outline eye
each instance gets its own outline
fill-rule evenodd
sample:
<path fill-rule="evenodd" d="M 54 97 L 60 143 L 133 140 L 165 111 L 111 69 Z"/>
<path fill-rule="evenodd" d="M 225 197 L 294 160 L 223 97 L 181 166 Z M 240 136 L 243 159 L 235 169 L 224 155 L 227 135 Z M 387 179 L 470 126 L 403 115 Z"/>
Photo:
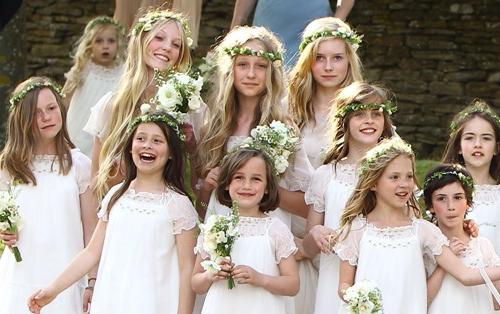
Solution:
<path fill-rule="evenodd" d="M 144 136 L 140 135 L 138 135 L 137 137 L 136 135 L 136 140 L 139 141 L 143 141 L 144 140 Z"/>
<path fill-rule="evenodd" d="M 259 67 L 265 69 L 267 69 L 268 65 L 267 63 L 260 63 L 256 65 Z"/>
<path fill-rule="evenodd" d="M 464 196 L 462 195 L 456 195 L 455 198 L 456 200 L 460 200 L 464 199 Z"/>
<path fill-rule="evenodd" d="M 473 140 L 474 138 L 474 137 L 470 135 L 467 135 L 462 138 L 464 140 Z"/>
<path fill-rule="evenodd" d="M 175 42 L 174 43 L 173 41 L 172 46 L 179 49 L 181 48 L 181 43 Z"/>
<path fill-rule="evenodd" d="M 379 118 L 383 116 L 383 112 L 382 112 L 378 110 L 372 110 L 372 116 L 378 118 Z"/>
<path fill-rule="evenodd" d="M 155 144 L 160 144 L 164 142 L 160 139 L 155 139 L 153 140 Z"/>
<path fill-rule="evenodd" d="M 438 201 L 444 201 L 445 199 L 445 197 L 443 196 L 439 196 L 435 199 Z"/>
<path fill-rule="evenodd" d="M 342 61 L 344 59 L 342 55 L 341 57 L 339 54 L 339 56 L 335 56 L 334 59 L 334 61 L 339 62 L 337 61 Z"/>
<path fill-rule="evenodd" d="M 116 39 L 114 38 L 110 39 L 107 41 L 110 43 L 115 43 L 116 41 Z"/>
<path fill-rule="evenodd" d="M 326 59 L 325 57 L 321 55 L 317 55 L 316 57 L 316 61 L 318 62 L 323 61 Z"/>
<path fill-rule="evenodd" d="M 400 178 L 399 175 L 392 175 L 391 174 L 390 179 L 394 180 L 398 180 Z"/>
<path fill-rule="evenodd" d="M 261 182 L 263 180 L 259 177 L 254 177 L 253 180 L 259 182 Z"/>
<path fill-rule="evenodd" d="M 104 41 L 100 38 L 98 38 L 94 41 L 97 43 L 101 43 Z"/>
<path fill-rule="evenodd" d="M 237 67 L 244 68 L 248 66 L 248 63 L 246 62 L 238 62 L 236 65 Z"/>
<path fill-rule="evenodd" d="M 493 137 L 488 135 L 484 136 L 481 138 L 485 141 L 493 141 Z"/>
<path fill-rule="evenodd" d="M 155 35 L 154 38 L 155 39 L 161 41 L 163 40 L 163 36 L 159 35 Z"/>

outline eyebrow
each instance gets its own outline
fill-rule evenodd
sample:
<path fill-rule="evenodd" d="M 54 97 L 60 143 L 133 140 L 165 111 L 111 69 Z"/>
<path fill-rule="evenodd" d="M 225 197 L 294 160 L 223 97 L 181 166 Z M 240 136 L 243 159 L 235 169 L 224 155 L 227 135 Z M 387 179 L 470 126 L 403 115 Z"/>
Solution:
<path fill-rule="evenodd" d="M 463 133 L 463 136 L 468 135 L 477 135 L 477 133 L 471 132 L 466 132 L 468 133 Z M 482 133 L 478 135 L 489 135 L 493 136 L 494 134 L 491 132 L 487 132 L 489 133 Z"/>

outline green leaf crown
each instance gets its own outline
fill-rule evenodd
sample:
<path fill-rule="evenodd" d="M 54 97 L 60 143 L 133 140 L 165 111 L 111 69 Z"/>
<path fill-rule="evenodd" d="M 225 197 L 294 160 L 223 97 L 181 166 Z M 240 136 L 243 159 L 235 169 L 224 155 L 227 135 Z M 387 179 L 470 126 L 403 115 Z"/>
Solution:
<path fill-rule="evenodd" d="M 354 32 L 343 27 L 340 27 L 335 30 L 324 30 L 315 32 L 310 35 L 305 37 L 302 41 L 299 47 L 299 51 L 302 52 L 309 44 L 318 39 L 324 37 L 332 37 L 339 38 L 344 40 L 352 46 L 355 50 L 358 49 L 362 41 L 362 35 L 359 35 Z"/>
<path fill-rule="evenodd" d="M 8 111 L 13 111 L 17 103 L 23 99 L 28 93 L 36 89 L 50 88 L 51 90 L 62 98 L 66 97 L 62 92 L 61 86 L 54 82 L 50 81 L 44 81 L 42 82 L 35 82 L 29 83 L 21 90 L 13 94 L 13 95 L 9 100 L 10 106 Z"/>
<path fill-rule="evenodd" d="M 356 103 L 351 103 L 339 109 L 335 116 L 337 118 L 345 118 L 345 116 L 351 112 L 362 110 L 375 110 L 384 111 L 391 115 L 397 111 L 397 107 L 391 100 L 386 100 L 385 102 L 377 104 L 377 103 L 364 104 L 355 102 Z"/>
<path fill-rule="evenodd" d="M 271 62 L 278 61 L 282 61 L 283 57 L 281 53 L 272 51 L 271 52 L 260 50 L 254 50 L 247 47 L 246 47 L 237 46 L 229 48 L 229 47 L 224 48 L 224 52 L 230 56 L 230 57 L 234 57 L 238 55 L 245 55 L 262 57 L 267 59 L 271 61 Z"/>

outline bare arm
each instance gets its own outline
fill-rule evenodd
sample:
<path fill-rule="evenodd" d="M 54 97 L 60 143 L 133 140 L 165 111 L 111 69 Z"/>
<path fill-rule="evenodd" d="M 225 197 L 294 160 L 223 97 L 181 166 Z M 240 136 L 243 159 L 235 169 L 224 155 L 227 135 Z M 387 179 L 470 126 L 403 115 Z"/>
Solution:
<path fill-rule="evenodd" d="M 246 22 L 251 12 L 254 8 L 256 4 L 256 0 L 236 0 L 235 7 L 234 6 L 233 16 L 231 24 L 231 29 L 235 27 L 235 26 L 242 25 Z"/>
<path fill-rule="evenodd" d="M 95 136 L 93 145 L 92 150 L 91 174 L 91 178 L 94 180 L 96 179 L 99 167 L 99 158 L 100 152 L 102 148 L 102 144 L 100 140 L 97 136 Z"/>
<path fill-rule="evenodd" d="M 179 291 L 179 299 L 178 314 L 191 314 L 194 306 L 195 296 L 190 284 L 190 280 L 195 260 L 195 256 L 193 252 L 196 240 L 197 227 L 190 230 L 185 230 L 180 234 L 175 236 L 178 258 L 179 270 L 180 274 L 179 278 L 180 282 Z"/>
<path fill-rule="evenodd" d="M 308 207 L 305 202 L 304 197 L 304 192 L 300 191 L 289 191 L 283 188 L 279 187 L 278 192 L 279 190 L 279 194 L 280 200 L 279 207 L 284 210 L 288 212 L 299 216 L 307 219 L 308 211 Z"/>
<path fill-rule="evenodd" d="M 446 273 L 441 267 L 437 266 L 437 267 L 430 277 L 427 280 L 427 305 L 430 306 L 430 305 L 438 293 L 441 287 L 442 283 L 443 280 L 446 274 Z"/>
<path fill-rule="evenodd" d="M 219 178 L 220 168 L 216 167 L 210 170 L 205 178 L 201 180 L 201 186 L 199 190 L 197 190 L 197 196 L 196 205 L 197 211 L 200 217 L 204 218 L 205 216 L 208 204 L 212 191 L 217 187 L 217 183 Z"/>
<path fill-rule="evenodd" d="M 354 284 L 354 280 L 356 272 L 356 266 L 351 265 L 348 261 L 342 261 L 340 262 L 339 271 L 339 277 L 338 294 L 341 299 L 344 300 L 344 298 L 345 290 L 352 286 Z"/>
<path fill-rule="evenodd" d="M 346 20 L 348 16 L 354 5 L 355 0 L 342 0 L 340 6 L 337 6 L 334 16 L 335 17 L 340 19 L 344 21 Z"/>

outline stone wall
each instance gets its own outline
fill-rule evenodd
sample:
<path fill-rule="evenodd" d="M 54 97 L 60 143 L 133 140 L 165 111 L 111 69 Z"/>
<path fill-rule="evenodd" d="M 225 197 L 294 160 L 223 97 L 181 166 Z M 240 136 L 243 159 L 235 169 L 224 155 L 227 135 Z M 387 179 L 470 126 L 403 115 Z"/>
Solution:
<path fill-rule="evenodd" d="M 421 157 L 439 157 L 447 137 L 447 126 L 453 114 L 475 97 L 485 98 L 500 110 L 500 0 L 455 1 L 451 0 L 436 1 L 432 0 L 411 1 L 371 0 L 357 2 L 348 20 L 365 38 L 360 51 L 368 80 L 385 84 L 397 95 L 400 110 L 395 116 L 395 123 L 398 127 L 398 133 L 413 144 Z M 114 1 L 110 0 L 25 0 L 22 10 L 25 19 L 23 40 L 26 47 L 26 75 L 49 75 L 62 82 L 64 74 L 72 64 L 69 55 L 72 45 L 82 31 L 85 24 L 92 16 L 99 14 L 112 14 Z M 216 39 L 227 32 L 231 19 L 234 0 L 204 0 L 201 27 L 200 47 L 195 52 L 195 56 L 202 56 Z M 0 94 L 0 99 L 6 97 Z"/>

